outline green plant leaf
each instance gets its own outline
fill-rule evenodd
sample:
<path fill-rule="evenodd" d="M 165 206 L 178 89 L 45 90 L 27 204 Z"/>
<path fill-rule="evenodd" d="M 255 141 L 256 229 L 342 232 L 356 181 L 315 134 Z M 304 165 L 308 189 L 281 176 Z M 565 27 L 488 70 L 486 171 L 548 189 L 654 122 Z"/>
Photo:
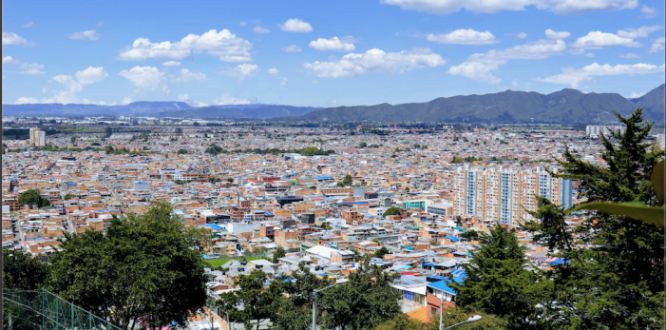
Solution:
<path fill-rule="evenodd" d="M 651 207 L 639 202 L 616 203 L 600 202 L 593 202 L 579 205 L 571 210 L 572 212 L 582 210 L 593 210 L 616 215 L 620 215 L 635 219 L 662 227 L 664 227 L 664 207 Z"/>
<path fill-rule="evenodd" d="M 657 196 L 659 205 L 661 206 L 664 205 L 664 160 L 662 160 L 656 164 L 651 175 L 651 180 L 652 186 Z"/>

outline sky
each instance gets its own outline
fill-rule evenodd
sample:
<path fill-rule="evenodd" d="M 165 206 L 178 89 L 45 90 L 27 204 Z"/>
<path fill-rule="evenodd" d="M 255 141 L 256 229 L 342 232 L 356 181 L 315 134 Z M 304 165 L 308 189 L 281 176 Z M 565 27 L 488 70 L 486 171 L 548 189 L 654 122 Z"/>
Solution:
<path fill-rule="evenodd" d="M 426 102 L 439 97 L 494 93 L 509 89 L 549 93 L 571 87 L 586 92 L 614 92 L 630 98 L 639 96 L 664 83 L 664 1 L 643 0 L 425 0 L 248 1 L 94 1 L 3 0 L 3 91 L 3 104 L 40 103 L 90 103 L 106 105 L 145 101 L 182 101 L 194 106 L 255 103 L 321 107 Z"/>

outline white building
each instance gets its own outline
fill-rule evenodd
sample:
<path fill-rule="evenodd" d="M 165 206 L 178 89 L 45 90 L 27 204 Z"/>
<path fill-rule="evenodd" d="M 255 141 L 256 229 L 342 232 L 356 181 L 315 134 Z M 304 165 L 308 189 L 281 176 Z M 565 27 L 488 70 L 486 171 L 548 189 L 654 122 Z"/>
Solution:
<path fill-rule="evenodd" d="M 45 132 L 37 128 L 31 128 L 29 132 L 30 140 L 30 145 L 36 147 L 44 147 L 45 145 Z"/>
<path fill-rule="evenodd" d="M 618 132 L 623 133 L 626 129 L 626 127 L 622 125 L 586 125 L 586 136 L 594 136 L 598 137 L 602 134 L 607 137 L 611 136 L 610 135 L 610 131 Z"/>

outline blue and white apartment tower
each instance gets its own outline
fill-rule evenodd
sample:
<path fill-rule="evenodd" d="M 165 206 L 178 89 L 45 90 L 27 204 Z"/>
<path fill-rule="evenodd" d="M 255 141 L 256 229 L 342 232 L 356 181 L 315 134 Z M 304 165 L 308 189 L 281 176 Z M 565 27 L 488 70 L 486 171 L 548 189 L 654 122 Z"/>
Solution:
<path fill-rule="evenodd" d="M 498 221 L 503 224 L 516 225 L 533 219 L 525 209 L 535 211 L 537 207 L 536 195 L 550 199 L 553 203 L 567 207 L 572 207 L 572 181 L 565 179 L 552 177 L 546 170 L 534 167 L 525 168 L 496 166 L 491 167 L 473 166 L 466 164 L 456 169 L 454 176 L 454 196 L 453 211 L 455 215 L 471 216 L 486 220 Z M 552 170 L 557 173 L 557 168 Z"/>

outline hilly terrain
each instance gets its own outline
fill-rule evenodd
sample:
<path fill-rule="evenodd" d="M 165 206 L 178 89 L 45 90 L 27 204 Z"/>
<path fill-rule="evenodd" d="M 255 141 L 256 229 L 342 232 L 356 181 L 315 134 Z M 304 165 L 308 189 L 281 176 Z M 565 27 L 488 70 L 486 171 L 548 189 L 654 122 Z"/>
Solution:
<path fill-rule="evenodd" d="M 424 122 L 485 122 L 528 123 L 532 122 L 547 123 L 606 123 L 616 121 L 613 110 L 625 116 L 638 107 L 643 107 L 646 111 L 646 119 L 663 123 L 664 117 L 664 84 L 633 102 L 616 93 L 586 93 L 573 89 L 566 89 L 546 95 L 535 92 L 510 91 L 481 95 L 454 96 L 446 98 L 442 97 L 425 103 L 411 103 L 395 105 L 383 104 L 368 106 L 359 106 L 327 108 L 313 111 L 302 116 L 298 119 L 305 121 L 353 122 L 371 121 L 378 122 L 403 122 L 407 121 Z"/>
<path fill-rule="evenodd" d="M 664 84 L 639 98 L 630 100 L 616 93 L 586 93 L 573 89 L 565 89 L 545 95 L 535 92 L 511 91 L 509 90 L 491 94 L 442 97 L 423 103 L 410 103 L 394 105 L 386 103 L 369 106 L 346 106 L 330 108 L 302 107 L 283 105 L 251 104 L 239 105 L 223 105 L 195 108 L 184 102 L 136 102 L 125 105 L 108 106 L 89 104 L 6 104 L 2 106 L 4 116 L 109 116 L 126 115 L 208 119 L 219 118 L 232 119 L 239 118 L 270 119 L 274 121 L 341 122 L 450 122 L 473 123 L 554 123 L 575 124 L 608 123 L 616 121 L 613 110 L 625 116 L 638 107 L 644 108 L 647 120 L 664 123 Z"/>
<path fill-rule="evenodd" d="M 279 117 L 300 116 L 321 108 L 309 107 L 300 107 L 281 105 L 262 105 L 247 105 L 235 106 L 231 105 L 223 106 L 211 106 L 193 109 L 176 111 L 175 110 L 160 112 L 155 116 L 164 117 L 196 118 L 200 119 L 221 118 L 268 118 Z"/>

